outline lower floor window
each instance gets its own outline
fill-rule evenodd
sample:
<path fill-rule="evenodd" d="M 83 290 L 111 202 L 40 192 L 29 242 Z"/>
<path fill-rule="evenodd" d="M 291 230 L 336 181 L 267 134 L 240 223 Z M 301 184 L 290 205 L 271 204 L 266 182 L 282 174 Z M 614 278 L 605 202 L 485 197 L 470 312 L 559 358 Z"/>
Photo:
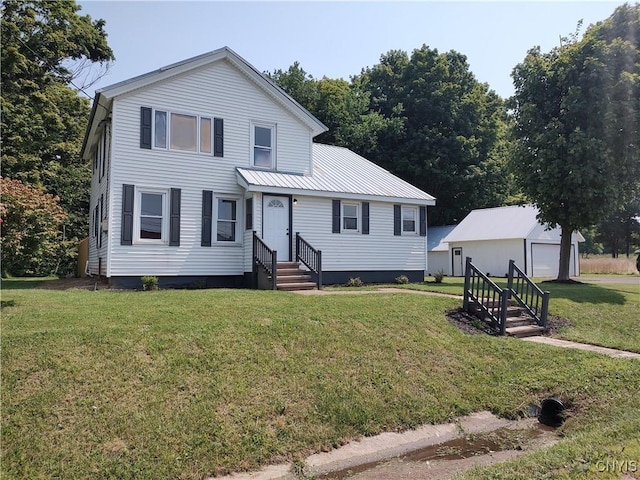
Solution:
<path fill-rule="evenodd" d="M 167 210 L 166 203 L 168 194 L 164 191 L 143 190 L 139 189 L 136 205 L 139 206 L 138 218 L 137 239 L 140 241 L 156 242 L 160 243 L 166 241 L 166 228 Z"/>
<path fill-rule="evenodd" d="M 358 204 L 351 204 L 343 203 L 343 230 L 348 231 L 358 231 Z"/>
<path fill-rule="evenodd" d="M 233 199 L 217 198 L 217 241 L 222 242 L 236 242 L 237 220 L 237 200 Z"/>
<path fill-rule="evenodd" d="M 417 223 L 417 209 L 412 207 L 402 207 L 402 229 L 403 233 L 416 233 L 417 231 L 416 227 Z"/>

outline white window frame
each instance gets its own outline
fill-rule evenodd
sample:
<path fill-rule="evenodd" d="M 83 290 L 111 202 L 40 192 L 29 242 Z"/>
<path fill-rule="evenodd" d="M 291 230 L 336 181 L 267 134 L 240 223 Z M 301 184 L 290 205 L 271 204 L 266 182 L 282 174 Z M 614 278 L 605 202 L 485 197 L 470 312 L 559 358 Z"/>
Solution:
<path fill-rule="evenodd" d="M 201 115 L 190 113 L 159 108 L 152 108 L 152 149 L 191 154 L 208 155 L 213 156 L 214 144 L 214 115 Z M 171 148 L 171 131 L 172 115 L 178 115 L 192 117 L 196 118 L 196 150 L 186 150 Z M 163 112 L 165 115 L 166 128 L 165 137 L 165 147 L 156 146 L 156 112 Z M 201 132 L 203 119 L 210 120 L 210 151 L 201 151 Z"/>
<path fill-rule="evenodd" d="M 343 233 L 360 233 L 362 226 L 362 220 L 361 216 L 362 210 L 360 202 L 349 202 L 341 201 L 341 227 L 340 231 Z M 357 229 L 349 229 L 345 228 L 344 219 L 345 221 L 345 206 L 356 206 L 356 215 Z M 352 215 L 346 218 L 354 218 Z"/>
<path fill-rule="evenodd" d="M 418 207 L 412 206 L 401 206 L 401 231 L 402 235 L 419 235 L 419 211 Z M 409 230 L 405 230 L 404 219 L 404 215 L 406 211 L 412 211 L 414 218 L 414 231 Z"/>
<path fill-rule="evenodd" d="M 212 223 L 212 243 L 215 243 L 219 245 L 240 245 L 242 242 L 242 236 L 244 235 L 244 231 L 242 227 L 243 209 L 241 197 L 230 195 L 219 194 L 214 196 L 214 210 L 215 214 Z M 236 207 L 235 232 L 235 239 L 232 241 L 218 240 L 218 236 L 217 234 L 219 221 L 232 222 L 229 220 L 219 218 L 219 208 L 218 206 L 219 200 L 235 201 Z"/>
<path fill-rule="evenodd" d="M 169 189 L 153 187 L 136 186 L 134 204 L 134 230 L 133 241 L 137 244 L 150 244 L 163 245 L 168 244 L 169 232 Z M 161 239 L 149 239 L 140 237 L 142 194 L 149 194 L 162 195 L 162 204 L 163 212 L 161 226 Z"/>
<path fill-rule="evenodd" d="M 260 122 L 252 121 L 250 127 L 250 163 L 251 167 L 269 170 L 276 170 L 277 164 L 277 150 L 276 146 L 277 130 L 277 124 L 273 123 Z M 271 164 L 269 167 L 261 166 L 255 164 L 255 131 L 256 127 L 266 128 L 271 130 Z"/>

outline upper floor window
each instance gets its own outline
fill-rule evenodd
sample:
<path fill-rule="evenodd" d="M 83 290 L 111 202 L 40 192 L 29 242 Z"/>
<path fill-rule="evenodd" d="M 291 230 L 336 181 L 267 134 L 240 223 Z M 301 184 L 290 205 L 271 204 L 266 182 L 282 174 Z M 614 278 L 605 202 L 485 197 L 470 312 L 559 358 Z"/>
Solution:
<path fill-rule="evenodd" d="M 141 107 L 141 148 L 151 148 L 203 153 L 214 154 L 214 156 L 223 156 L 223 119 L 157 110 L 146 107 Z"/>
<path fill-rule="evenodd" d="M 270 169 L 275 169 L 275 125 L 256 124 L 252 124 L 252 166 Z"/>

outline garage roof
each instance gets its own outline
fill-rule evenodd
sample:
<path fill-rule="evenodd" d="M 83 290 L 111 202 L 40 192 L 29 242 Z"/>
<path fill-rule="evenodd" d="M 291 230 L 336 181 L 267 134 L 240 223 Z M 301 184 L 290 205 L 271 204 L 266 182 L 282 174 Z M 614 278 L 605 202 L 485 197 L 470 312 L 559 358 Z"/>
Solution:
<path fill-rule="evenodd" d="M 539 210 L 533 205 L 525 205 L 521 206 L 511 206 L 472 210 L 443 241 L 449 242 L 527 238 L 538 225 L 537 215 Z"/>

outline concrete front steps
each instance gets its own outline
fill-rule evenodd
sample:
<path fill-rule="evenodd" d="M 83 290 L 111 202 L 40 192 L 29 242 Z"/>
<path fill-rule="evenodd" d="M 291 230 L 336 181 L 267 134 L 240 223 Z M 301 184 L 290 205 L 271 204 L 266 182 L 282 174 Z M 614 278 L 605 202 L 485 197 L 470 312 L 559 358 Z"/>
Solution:
<path fill-rule="evenodd" d="M 520 306 L 508 305 L 507 310 L 506 328 L 505 330 L 506 334 L 512 336 L 519 338 L 541 335 L 544 333 L 544 328 L 538 325 L 535 319 L 531 318 Z"/>
<path fill-rule="evenodd" d="M 519 338 L 542 335 L 544 332 L 544 328 L 538 325 L 536 321 L 526 313 L 526 311 L 512 300 L 510 300 L 507 310 L 506 327 L 505 334 Z M 494 307 L 494 302 L 489 299 L 483 299 L 483 303 L 490 308 Z M 478 307 L 476 310 L 477 314 L 481 314 L 481 310 Z"/>
<path fill-rule="evenodd" d="M 311 290 L 316 288 L 316 283 L 311 281 L 311 278 L 306 271 L 302 270 L 299 263 L 295 262 L 277 262 L 277 290 L 290 291 Z"/>

